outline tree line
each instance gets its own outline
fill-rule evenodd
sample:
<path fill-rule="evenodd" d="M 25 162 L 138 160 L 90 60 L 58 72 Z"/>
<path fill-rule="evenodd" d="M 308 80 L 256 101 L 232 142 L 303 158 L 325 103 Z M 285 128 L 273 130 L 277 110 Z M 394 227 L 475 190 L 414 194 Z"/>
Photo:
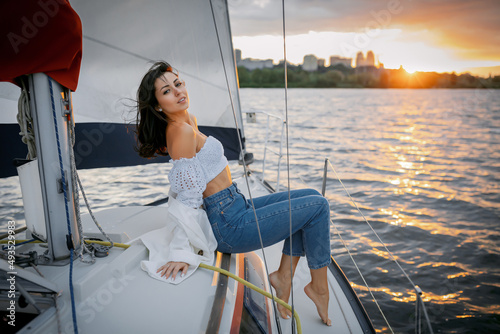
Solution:
<path fill-rule="evenodd" d="M 458 75 L 454 73 L 416 72 L 411 74 L 402 69 L 378 69 L 374 67 L 348 68 L 342 65 L 337 65 L 329 67 L 321 67 L 316 71 L 304 71 L 301 66 L 292 66 L 287 69 L 287 80 L 289 88 L 500 88 L 500 76 L 485 78 L 478 77 L 467 73 Z M 277 65 L 272 68 L 257 69 L 251 70 L 241 66 L 238 67 L 239 84 L 241 88 L 284 88 L 284 65 Z"/>

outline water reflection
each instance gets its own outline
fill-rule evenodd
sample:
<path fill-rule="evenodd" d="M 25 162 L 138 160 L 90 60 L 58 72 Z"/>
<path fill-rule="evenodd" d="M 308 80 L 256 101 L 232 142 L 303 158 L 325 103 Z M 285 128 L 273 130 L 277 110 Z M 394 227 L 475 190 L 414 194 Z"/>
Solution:
<path fill-rule="evenodd" d="M 500 328 L 498 321 L 500 293 L 500 162 L 500 90 L 494 93 L 470 90 L 321 90 L 294 89 L 289 92 L 291 188 L 311 187 L 321 190 L 324 158 L 328 157 L 360 208 L 409 276 L 422 288 L 435 332 L 463 332 L 465 327 L 471 332 L 494 328 L 482 332 L 493 332 Z M 346 243 L 396 332 L 406 333 L 412 331 L 415 295 L 410 285 L 359 215 L 330 170 L 326 196 L 330 203 L 333 222 Z M 165 197 L 169 165 L 150 165 L 109 170 L 82 171 L 80 175 L 94 208 L 143 204 Z M 332 229 L 332 253 L 359 294 L 378 331 L 388 331 L 339 238 Z M 247 89 L 241 91 L 243 109 L 266 110 L 278 114 L 283 110 L 282 90 L 266 89 Z M 247 149 L 255 155 L 256 162 L 249 167 L 257 171 L 262 167 L 262 146 L 265 136 L 264 119 L 257 119 L 257 124 L 246 124 Z M 19 193 L 17 182 L 2 180 L 2 208 L 4 215 L 16 216 L 22 209 L 22 202 L 13 193 Z M 276 180 L 277 163 L 270 161 L 266 176 L 271 182 Z M 286 167 L 283 159 L 281 181 L 286 184 Z M 279 131 L 274 131 L 272 140 L 278 149 Z"/>
<path fill-rule="evenodd" d="M 293 109 L 290 115 L 291 143 L 301 143 L 292 149 L 292 175 L 320 190 L 324 156 L 329 158 L 360 208 L 401 264 L 422 288 L 436 329 L 459 331 L 466 327 L 465 322 L 452 324 L 443 319 L 470 319 L 472 312 L 480 323 L 481 314 L 498 313 L 500 286 L 489 284 L 500 279 L 500 272 L 494 264 L 500 261 L 500 136 L 500 93 L 469 90 L 366 90 L 361 93 L 353 90 L 291 90 L 289 104 Z M 414 292 L 405 288 L 408 284 L 391 261 L 387 253 L 365 225 L 331 174 L 326 193 L 332 208 L 333 220 L 356 260 L 365 271 L 365 278 L 376 287 L 376 295 L 381 294 L 400 306 L 394 307 L 389 303 L 382 303 L 391 313 L 401 332 L 409 332 L 405 319 L 413 308 Z M 365 293 L 350 259 L 337 239 L 332 240 L 332 250 L 356 289 Z M 275 109 L 283 108 L 274 101 L 272 92 L 259 90 L 264 100 Z M 494 286 L 494 291 L 485 295 L 477 291 L 478 287 Z M 376 327 L 384 332 L 383 322 L 376 320 Z M 311 99 L 325 101 L 322 105 L 310 104 Z M 256 92 L 251 90 L 248 95 L 243 101 L 249 101 Z M 397 308 L 408 303 L 407 313 Z M 373 308 L 367 307 L 371 315 L 377 312 Z M 291 184 L 304 186 L 301 181 Z M 304 170 L 305 161 L 310 169 Z"/>

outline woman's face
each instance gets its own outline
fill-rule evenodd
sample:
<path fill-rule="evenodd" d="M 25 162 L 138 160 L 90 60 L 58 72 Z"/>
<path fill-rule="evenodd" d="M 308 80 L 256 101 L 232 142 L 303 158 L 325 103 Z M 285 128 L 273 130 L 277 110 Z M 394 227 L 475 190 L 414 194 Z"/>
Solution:
<path fill-rule="evenodd" d="M 156 109 L 158 110 L 161 108 L 164 113 L 168 116 L 168 114 L 186 110 L 189 106 L 189 97 L 184 82 L 177 77 L 178 76 L 171 72 L 166 72 L 155 81 L 155 95 L 159 104 Z"/>

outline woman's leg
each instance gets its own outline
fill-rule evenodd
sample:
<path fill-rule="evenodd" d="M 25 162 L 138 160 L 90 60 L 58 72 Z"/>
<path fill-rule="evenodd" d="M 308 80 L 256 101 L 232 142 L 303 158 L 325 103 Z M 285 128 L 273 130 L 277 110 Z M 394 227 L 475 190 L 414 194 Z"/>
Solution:
<path fill-rule="evenodd" d="M 288 201 L 289 197 L 288 191 L 284 191 L 280 192 L 274 193 L 254 198 L 253 202 L 256 209 L 260 208 L 266 205 L 284 201 Z M 308 188 L 304 189 L 298 189 L 290 191 L 290 198 L 292 199 L 297 198 L 314 195 L 321 196 L 319 192 L 313 189 Z M 248 200 L 250 206 L 252 201 Z"/>
<path fill-rule="evenodd" d="M 277 291 L 278 296 L 284 300 L 288 300 L 291 282 L 291 277 L 300 256 L 306 255 L 313 279 L 305 290 L 307 294 L 315 303 L 322 319 L 328 324 L 328 290 L 326 272 L 326 267 L 330 262 L 330 213 L 328 201 L 315 191 L 306 190 L 304 196 L 299 196 L 300 190 L 294 193 L 289 204 L 287 193 L 269 195 L 255 200 L 256 216 L 251 207 L 244 199 L 233 192 L 231 197 L 209 205 L 207 212 L 220 247 L 223 251 L 235 253 L 252 251 L 260 248 L 259 230 L 265 247 L 286 239 L 281 265 L 277 273 L 273 273 L 271 282 Z M 290 218 L 290 206 L 292 213 L 292 247 L 291 255 L 289 250 Z M 292 269 L 290 265 L 290 256 L 292 256 Z M 257 215 L 258 229 L 255 219 Z M 286 275 L 290 276 L 286 279 L 282 279 Z M 287 315 L 281 311 L 282 317 Z"/>
<path fill-rule="evenodd" d="M 310 269 L 312 279 L 310 283 L 304 288 L 306 294 L 315 304 L 317 308 L 318 313 L 323 321 L 326 325 L 331 326 L 331 321 L 328 316 L 328 312 L 329 294 L 327 278 L 327 267 L 323 267 L 319 269 Z"/>
<path fill-rule="evenodd" d="M 260 235 L 265 247 L 289 238 L 291 228 L 292 238 L 292 253 L 290 254 L 289 240 L 285 241 L 284 253 L 291 256 L 307 256 L 309 268 L 316 269 L 328 265 L 330 261 L 330 215 L 328 201 L 320 195 L 309 195 L 298 198 L 292 198 L 289 204 L 288 200 L 275 203 L 269 203 L 256 209 L 255 213 L 250 206 L 244 207 L 236 203 L 221 207 L 218 213 L 208 214 L 212 225 L 216 225 L 221 238 L 224 243 L 230 245 L 230 252 L 237 253 L 252 251 L 260 248 Z M 290 220 L 290 206 L 291 210 L 291 223 Z M 257 229 L 256 216 L 258 223 Z"/>
<path fill-rule="evenodd" d="M 291 283 L 295 270 L 300 258 L 295 256 L 291 257 L 287 255 L 283 254 L 281 260 L 280 265 L 277 271 L 273 272 L 269 277 L 271 285 L 273 286 L 276 292 L 276 296 L 280 299 L 287 303 L 290 295 L 291 289 Z M 278 304 L 278 310 L 282 318 L 289 319 L 292 315 L 291 311 L 284 307 Z"/>
<path fill-rule="evenodd" d="M 307 296 L 315 303 L 318 312 L 323 322 L 329 326 L 331 326 L 331 321 L 328 316 L 328 310 L 329 294 L 327 278 L 327 267 L 323 267 L 319 269 L 310 269 L 311 281 L 304 289 Z M 278 270 L 269 275 L 270 282 L 276 292 L 276 297 L 287 303 L 289 299 L 291 290 L 291 282 L 293 278 L 297 264 L 298 264 L 300 257 L 293 257 L 283 254 Z M 283 319 L 289 319 L 292 315 L 291 311 L 284 307 L 278 304 L 278 311 Z"/>
<path fill-rule="evenodd" d="M 305 293 L 315 303 L 318 313 L 325 324 L 331 325 L 331 321 L 328 316 L 328 309 L 329 295 L 327 279 L 327 265 L 330 261 L 330 239 L 329 234 L 330 214 L 328 202 L 315 191 L 305 190 L 303 191 L 295 191 L 290 193 L 291 202 L 288 204 L 288 193 L 265 196 L 254 201 L 263 239 L 266 243 L 266 234 L 277 233 L 286 237 L 279 269 L 270 275 L 270 281 L 276 292 L 277 297 L 288 303 L 291 289 L 291 284 L 300 256 L 306 255 L 310 269 L 312 280 L 304 289 Z M 278 310 L 281 316 L 286 319 L 290 318 L 292 312 L 278 304 Z M 290 220 L 289 209 L 290 205 L 292 209 L 292 239 L 288 236 L 290 232 Z M 266 224 L 272 224 L 271 231 L 267 230 Z M 268 217 L 270 213 L 274 215 L 271 223 Z"/>

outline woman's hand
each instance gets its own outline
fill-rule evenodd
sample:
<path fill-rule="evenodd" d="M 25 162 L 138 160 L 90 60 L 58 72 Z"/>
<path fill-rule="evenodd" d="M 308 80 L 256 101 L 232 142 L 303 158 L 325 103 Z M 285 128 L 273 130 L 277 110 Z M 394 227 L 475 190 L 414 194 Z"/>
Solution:
<path fill-rule="evenodd" d="M 189 264 L 184 262 L 172 262 L 172 261 L 167 263 L 159 268 L 158 267 L 157 274 L 159 271 L 162 278 L 164 275 L 167 280 L 170 276 L 171 273 L 172 275 L 173 280 L 175 280 L 176 276 L 180 270 L 181 272 L 180 277 L 183 277 L 187 272 Z"/>

